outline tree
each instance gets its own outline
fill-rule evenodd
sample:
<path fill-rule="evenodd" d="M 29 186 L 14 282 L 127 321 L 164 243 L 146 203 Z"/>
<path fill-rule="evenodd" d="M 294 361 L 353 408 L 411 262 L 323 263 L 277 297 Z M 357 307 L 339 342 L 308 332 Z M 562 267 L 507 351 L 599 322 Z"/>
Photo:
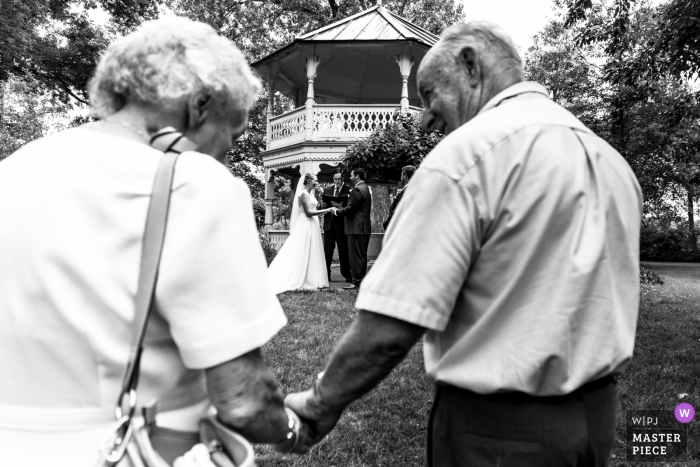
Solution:
<path fill-rule="evenodd" d="M 5 158 L 25 144 L 42 136 L 53 130 L 61 130 L 64 126 L 62 122 L 67 121 L 69 106 L 59 101 L 52 99 L 43 92 L 40 83 L 30 77 L 17 77 L 13 75 L 9 75 L 5 82 L 0 84 L 4 94 L 5 107 L 3 123 L 7 131 L 0 134 L 0 161 Z"/>
<path fill-rule="evenodd" d="M 583 16 L 573 18 L 569 9 L 562 19 L 554 20 L 536 39 L 525 60 L 528 78 L 543 82 L 555 99 L 611 144 L 625 157 L 637 176 L 643 189 L 646 217 L 679 219 L 678 206 L 686 205 L 689 247 L 694 251 L 697 247 L 693 221 L 698 191 L 698 167 L 697 162 L 700 108 L 698 97 L 684 79 L 679 79 L 669 71 L 664 74 L 656 73 L 650 58 L 654 45 L 661 42 L 657 19 L 665 10 L 665 5 L 655 9 L 642 3 L 630 6 L 630 2 L 614 0 L 609 6 L 594 2 Z"/>
<path fill-rule="evenodd" d="M 175 0 L 173 7 L 176 12 L 196 20 L 208 23 L 221 34 L 230 39 L 245 53 L 249 60 L 254 61 L 292 41 L 296 37 L 304 33 L 362 11 L 376 4 L 376 0 L 284 0 L 263 1 L 257 0 Z M 463 6 L 453 0 L 388 0 L 383 2 L 383 6 L 434 33 L 438 34 L 447 26 L 461 19 L 464 15 Z"/>
<path fill-rule="evenodd" d="M 0 5 L 0 82 L 6 81 L 10 72 L 18 76 L 29 74 L 55 96 L 66 103 L 70 97 L 81 103 L 87 104 L 86 87 L 100 53 L 106 46 L 110 37 L 108 31 L 90 21 L 86 12 L 100 5 L 112 15 L 112 24 L 119 32 L 126 32 L 147 19 L 155 17 L 157 13 L 157 2 L 149 0 L 5 0 Z"/>
<path fill-rule="evenodd" d="M 343 166 L 348 170 L 362 166 L 367 171 L 368 181 L 376 183 L 398 183 L 401 168 L 409 164 L 418 167 L 427 154 L 445 137 L 437 131 L 425 133 L 420 127 L 420 116 L 413 114 L 398 114 L 393 123 L 378 127 L 367 139 L 361 140 L 348 148 L 342 162 Z"/>
<path fill-rule="evenodd" d="M 39 89 L 61 103 L 76 102 L 83 105 L 88 105 L 87 84 L 92 74 L 99 55 L 106 46 L 115 31 L 126 32 L 147 19 L 155 17 L 157 10 L 157 2 L 150 0 L 2 0 L 0 5 L 0 139 L 5 139 L 5 86 L 10 79 L 26 79 L 33 90 Z M 112 15 L 112 32 L 90 21 L 87 12 L 99 5 Z"/>
<path fill-rule="evenodd" d="M 700 2 L 692 0 L 672 0 L 657 9 L 653 16 L 654 40 L 649 43 L 651 54 L 645 58 L 646 68 L 640 68 L 636 71 L 653 78 L 663 77 L 666 73 L 683 74 L 688 78 L 700 73 L 700 36 L 697 31 L 700 26 Z M 634 3 L 645 5 L 645 2 L 636 0 L 613 0 L 610 13 L 600 29 L 591 28 L 583 31 L 579 38 L 582 43 L 598 41 L 607 42 L 607 50 L 612 53 L 619 51 L 624 45 L 624 40 L 630 21 L 630 14 Z M 590 20 L 590 13 L 602 5 L 602 1 L 582 0 L 555 0 L 556 5 L 566 7 L 565 27 L 570 27 Z"/>

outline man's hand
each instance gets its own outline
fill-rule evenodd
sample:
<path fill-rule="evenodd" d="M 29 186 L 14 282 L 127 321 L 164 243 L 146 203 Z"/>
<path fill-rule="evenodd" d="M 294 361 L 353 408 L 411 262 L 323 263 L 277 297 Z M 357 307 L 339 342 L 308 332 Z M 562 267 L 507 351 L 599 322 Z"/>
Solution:
<path fill-rule="evenodd" d="M 338 208 L 342 208 L 342 204 L 334 201 L 331 201 L 332 206 Z"/>
<path fill-rule="evenodd" d="M 320 442 L 336 425 L 342 413 L 343 412 L 331 412 L 322 406 L 317 396 L 313 390 L 299 393 L 293 393 L 286 396 L 285 401 L 285 405 L 295 412 L 303 421 L 308 428 L 305 436 L 301 437 L 293 452 L 301 454 L 306 453 L 314 445 Z"/>

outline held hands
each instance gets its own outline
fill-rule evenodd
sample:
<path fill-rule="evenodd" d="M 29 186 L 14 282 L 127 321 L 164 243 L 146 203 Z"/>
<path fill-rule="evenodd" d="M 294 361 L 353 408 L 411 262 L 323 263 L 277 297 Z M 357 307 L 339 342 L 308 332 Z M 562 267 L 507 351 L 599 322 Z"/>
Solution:
<path fill-rule="evenodd" d="M 297 414 L 303 421 L 308 430 L 300 438 L 291 452 L 302 454 L 308 452 L 311 447 L 319 442 L 334 428 L 342 414 L 342 411 L 336 412 L 331 411 L 322 405 L 314 389 L 303 392 L 290 394 L 285 397 L 285 405 Z"/>
<path fill-rule="evenodd" d="M 310 440 L 310 430 L 308 424 L 304 423 L 296 413 L 289 408 L 285 408 L 288 416 L 288 433 L 285 441 L 272 446 L 275 451 L 282 453 L 287 453 L 306 454 L 313 444 Z"/>

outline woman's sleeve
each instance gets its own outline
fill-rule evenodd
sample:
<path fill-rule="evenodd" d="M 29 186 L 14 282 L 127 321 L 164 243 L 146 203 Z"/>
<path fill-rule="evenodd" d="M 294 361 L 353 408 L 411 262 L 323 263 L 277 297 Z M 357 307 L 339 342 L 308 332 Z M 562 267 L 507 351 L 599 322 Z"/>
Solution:
<path fill-rule="evenodd" d="M 267 266 L 254 219 L 250 193 L 244 182 L 231 176 L 227 169 L 210 157 L 186 152 L 178 162 L 157 289 L 157 304 L 159 312 L 169 323 L 171 332 L 186 366 L 195 369 L 208 368 L 235 358 L 268 342 L 286 323 L 286 318 L 268 280 Z"/>

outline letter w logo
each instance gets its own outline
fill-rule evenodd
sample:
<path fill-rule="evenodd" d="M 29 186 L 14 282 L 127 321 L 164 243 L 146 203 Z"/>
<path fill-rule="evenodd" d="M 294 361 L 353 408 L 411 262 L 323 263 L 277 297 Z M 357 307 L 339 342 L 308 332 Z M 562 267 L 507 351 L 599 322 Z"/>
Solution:
<path fill-rule="evenodd" d="M 679 409 L 679 412 L 682 417 L 686 418 L 690 416 L 690 409 Z"/>

